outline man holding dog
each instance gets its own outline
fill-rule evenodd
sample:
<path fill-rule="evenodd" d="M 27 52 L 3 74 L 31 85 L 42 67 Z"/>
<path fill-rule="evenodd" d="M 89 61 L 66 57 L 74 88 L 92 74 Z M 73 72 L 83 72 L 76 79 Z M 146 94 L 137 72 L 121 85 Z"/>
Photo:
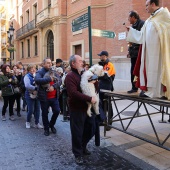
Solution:
<path fill-rule="evenodd" d="M 54 126 L 56 122 L 58 116 L 60 112 L 60 109 L 58 100 L 59 92 L 59 88 L 61 84 L 61 80 L 59 76 L 57 75 L 58 80 L 56 81 L 55 82 L 53 77 L 50 77 L 44 78 L 44 76 L 50 69 L 52 65 L 51 60 L 52 59 L 47 58 L 43 60 L 43 67 L 39 70 L 38 70 L 36 74 L 35 81 L 38 86 L 38 97 L 40 101 L 42 113 L 42 117 L 44 128 L 44 134 L 45 136 L 49 136 L 49 128 L 51 129 L 52 133 L 56 134 L 56 130 Z M 50 121 L 48 119 L 49 107 L 53 108 L 52 109 L 53 114 Z M 47 89 L 42 86 L 43 85 L 47 84 L 50 83 L 50 87 Z"/>
<path fill-rule="evenodd" d="M 90 139 L 88 134 L 86 133 L 85 132 L 86 128 L 89 128 L 85 125 L 87 125 L 86 119 L 87 119 L 87 102 L 95 103 L 96 101 L 95 97 L 90 97 L 84 94 L 83 95 L 80 87 L 81 75 L 81 74 L 83 70 L 83 63 L 82 58 L 78 55 L 72 55 L 70 58 L 69 63 L 71 67 L 71 72 L 68 73 L 66 77 L 65 82 L 66 87 L 68 96 L 68 101 L 70 112 L 70 124 L 72 140 L 72 150 L 75 157 L 75 160 L 77 164 L 81 164 L 85 163 L 83 159 L 83 155 L 90 155 L 90 152 L 87 150 L 86 146 Z"/>

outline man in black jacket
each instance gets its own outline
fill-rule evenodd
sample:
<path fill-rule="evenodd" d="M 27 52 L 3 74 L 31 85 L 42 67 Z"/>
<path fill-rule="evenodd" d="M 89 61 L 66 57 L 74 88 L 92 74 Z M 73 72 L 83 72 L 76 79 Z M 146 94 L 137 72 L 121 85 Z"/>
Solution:
<path fill-rule="evenodd" d="M 65 81 L 68 97 L 68 101 L 70 112 L 70 125 L 72 141 L 72 150 L 75 157 L 75 159 L 76 163 L 80 165 L 85 163 L 83 156 L 84 155 L 90 155 L 90 153 L 87 148 L 87 145 L 89 141 L 92 137 L 93 136 L 91 132 L 91 125 L 89 125 L 89 121 L 94 122 L 92 119 L 88 121 L 87 114 L 87 102 L 90 102 L 94 104 L 96 102 L 96 98 L 88 96 L 82 93 L 80 86 L 81 76 L 81 74 L 83 70 L 83 63 L 82 58 L 78 55 L 72 55 L 70 58 L 69 62 L 71 69 L 71 70 L 67 75 Z"/>
<path fill-rule="evenodd" d="M 131 58 L 131 79 L 132 89 L 126 92 L 129 93 L 133 93 L 138 91 L 138 88 L 135 87 L 134 78 L 133 72 L 136 62 L 138 54 L 139 48 L 140 45 L 138 44 L 133 43 L 129 42 L 129 48 L 128 50 L 129 52 L 127 56 Z M 128 19 L 133 28 L 139 31 L 140 31 L 144 23 L 144 21 L 140 19 L 139 14 L 135 11 L 130 11 Z"/>
<path fill-rule="evenodd" d="M 58 100 L 59 92 L 59 88 L 61 84 L 61 80 L 60 78 L 56 73 L 57 80 L 53 80 L 55 79 L 52 77 L 44 77 L 45 74 L 50 70 L 51 66 L 52 66 L 51 59 L 47 58 L 43 60 L 43 65 L 42 69 L 38 70 L 36 74 L 35 81 L 35 82 L 38 86 L 38 97 L 40 101 L 42 113 L 42 117 L 44 128 L 44 134 L 45 136 L 49 136 L 49 128 L 51 129 L 52 133 L 56 134 L 56 130 L 54 126 L 55 124 L 60 111 L 59 103 Z M 52 109 L 53 114 L 50 121 L 48 119 L 48 110 L 50 106 Z M 46 84 L 47 84 L 50 83 L 50 87 L 47 89 L 42 86 Z"/>

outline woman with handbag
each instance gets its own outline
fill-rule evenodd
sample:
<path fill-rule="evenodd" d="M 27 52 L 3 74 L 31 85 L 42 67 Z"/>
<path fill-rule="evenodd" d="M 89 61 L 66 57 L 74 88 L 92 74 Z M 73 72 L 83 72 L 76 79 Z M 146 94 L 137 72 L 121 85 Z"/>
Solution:
<path fill-rule="evenodd" d="M 13 71 L 12 73 L 9 65 L 3 65 L 2 70 L 1 70 L 3 74 L 0 75 L 0 86 L 2 91 L 2 95 L 4 103 L 2 110 L 2 120 L 5 121 L 6 119 L 5 115 L 7 107 L 8 107 L 8 102 L 9 104 L 9 117 L 10 115 L 9 119 L 13 121 L 14 120 L 15 120 L 13 111 L 14 99 L 14 85 L 16 85 L 18 81 L 16 77 L 14 76 Z"/>
<path fill-rule="evenodd" d="M 28 110 L 27 115 L 26 128 L 30 128 L 32 126 L 30 125 L 32 114 L 34 114 L 35 122 L 35 128 L 44 128 L 40 125 L 39 121 L 40 113 L 40 103 L 38 99 L 37 98 L 37 88 L 35 84 L 34 78 L 35 68 L 33 65 L 28 65 L 27 70 L 28 73 L 26 74 L 24 78 L 24 82 L 26 90 L 25 93 L 25 97 L 27 105 Z"/>

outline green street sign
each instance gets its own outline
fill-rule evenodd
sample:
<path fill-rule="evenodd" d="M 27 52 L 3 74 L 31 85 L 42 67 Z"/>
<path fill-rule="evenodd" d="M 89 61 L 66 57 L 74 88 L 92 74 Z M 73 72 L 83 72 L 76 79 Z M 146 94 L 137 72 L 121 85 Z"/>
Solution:
<path fill-rule="evenodd" d="M 73 20 L 72 21 L 72 26 L 74 26 L 86 21 L 88 21 L 88 13 L 86 13 Z"/>
<path fill-rule="evenodd" d="M 82 16 L 80 16 L 77 18 L 73 20 L 72 21 L 72 32 L 74 32 L 85 28 L 88 27 L 88 13 L 83 14 Z"/>
<path fill-rule="evenodd" d="M 88 20 L 85 21 L 80 23 L 76 25 L 72 25 L 72 32 L 74 32 L 85 28 L 88 27 Z"/>
<path fill-rule="evenodd" d="M 111 38 L 115 38 L 116 36 L 117 35 L 113 32 L 104 30 L 94 29 L 92 29 L 92 36 L 102 37 Z"/>

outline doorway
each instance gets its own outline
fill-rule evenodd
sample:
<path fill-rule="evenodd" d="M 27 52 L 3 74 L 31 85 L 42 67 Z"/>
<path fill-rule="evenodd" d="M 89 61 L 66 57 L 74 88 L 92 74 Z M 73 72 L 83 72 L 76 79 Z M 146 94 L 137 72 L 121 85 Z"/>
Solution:
<path fill-rule="evenodd" d="M 52 32 L 51 30 L 48 34 L 47 39 L 47 57 L 48 57 L 52 60 L 50 61 L 54 61 L 54 37 Z"/>
<path fill-rule="evenodd" d="M 76 45 L 74 46 L 75 50 L 75 54 L 80 55 L 78 56 L 82 56 L 82 45 L 80 43 L 79 45 Z"/>

